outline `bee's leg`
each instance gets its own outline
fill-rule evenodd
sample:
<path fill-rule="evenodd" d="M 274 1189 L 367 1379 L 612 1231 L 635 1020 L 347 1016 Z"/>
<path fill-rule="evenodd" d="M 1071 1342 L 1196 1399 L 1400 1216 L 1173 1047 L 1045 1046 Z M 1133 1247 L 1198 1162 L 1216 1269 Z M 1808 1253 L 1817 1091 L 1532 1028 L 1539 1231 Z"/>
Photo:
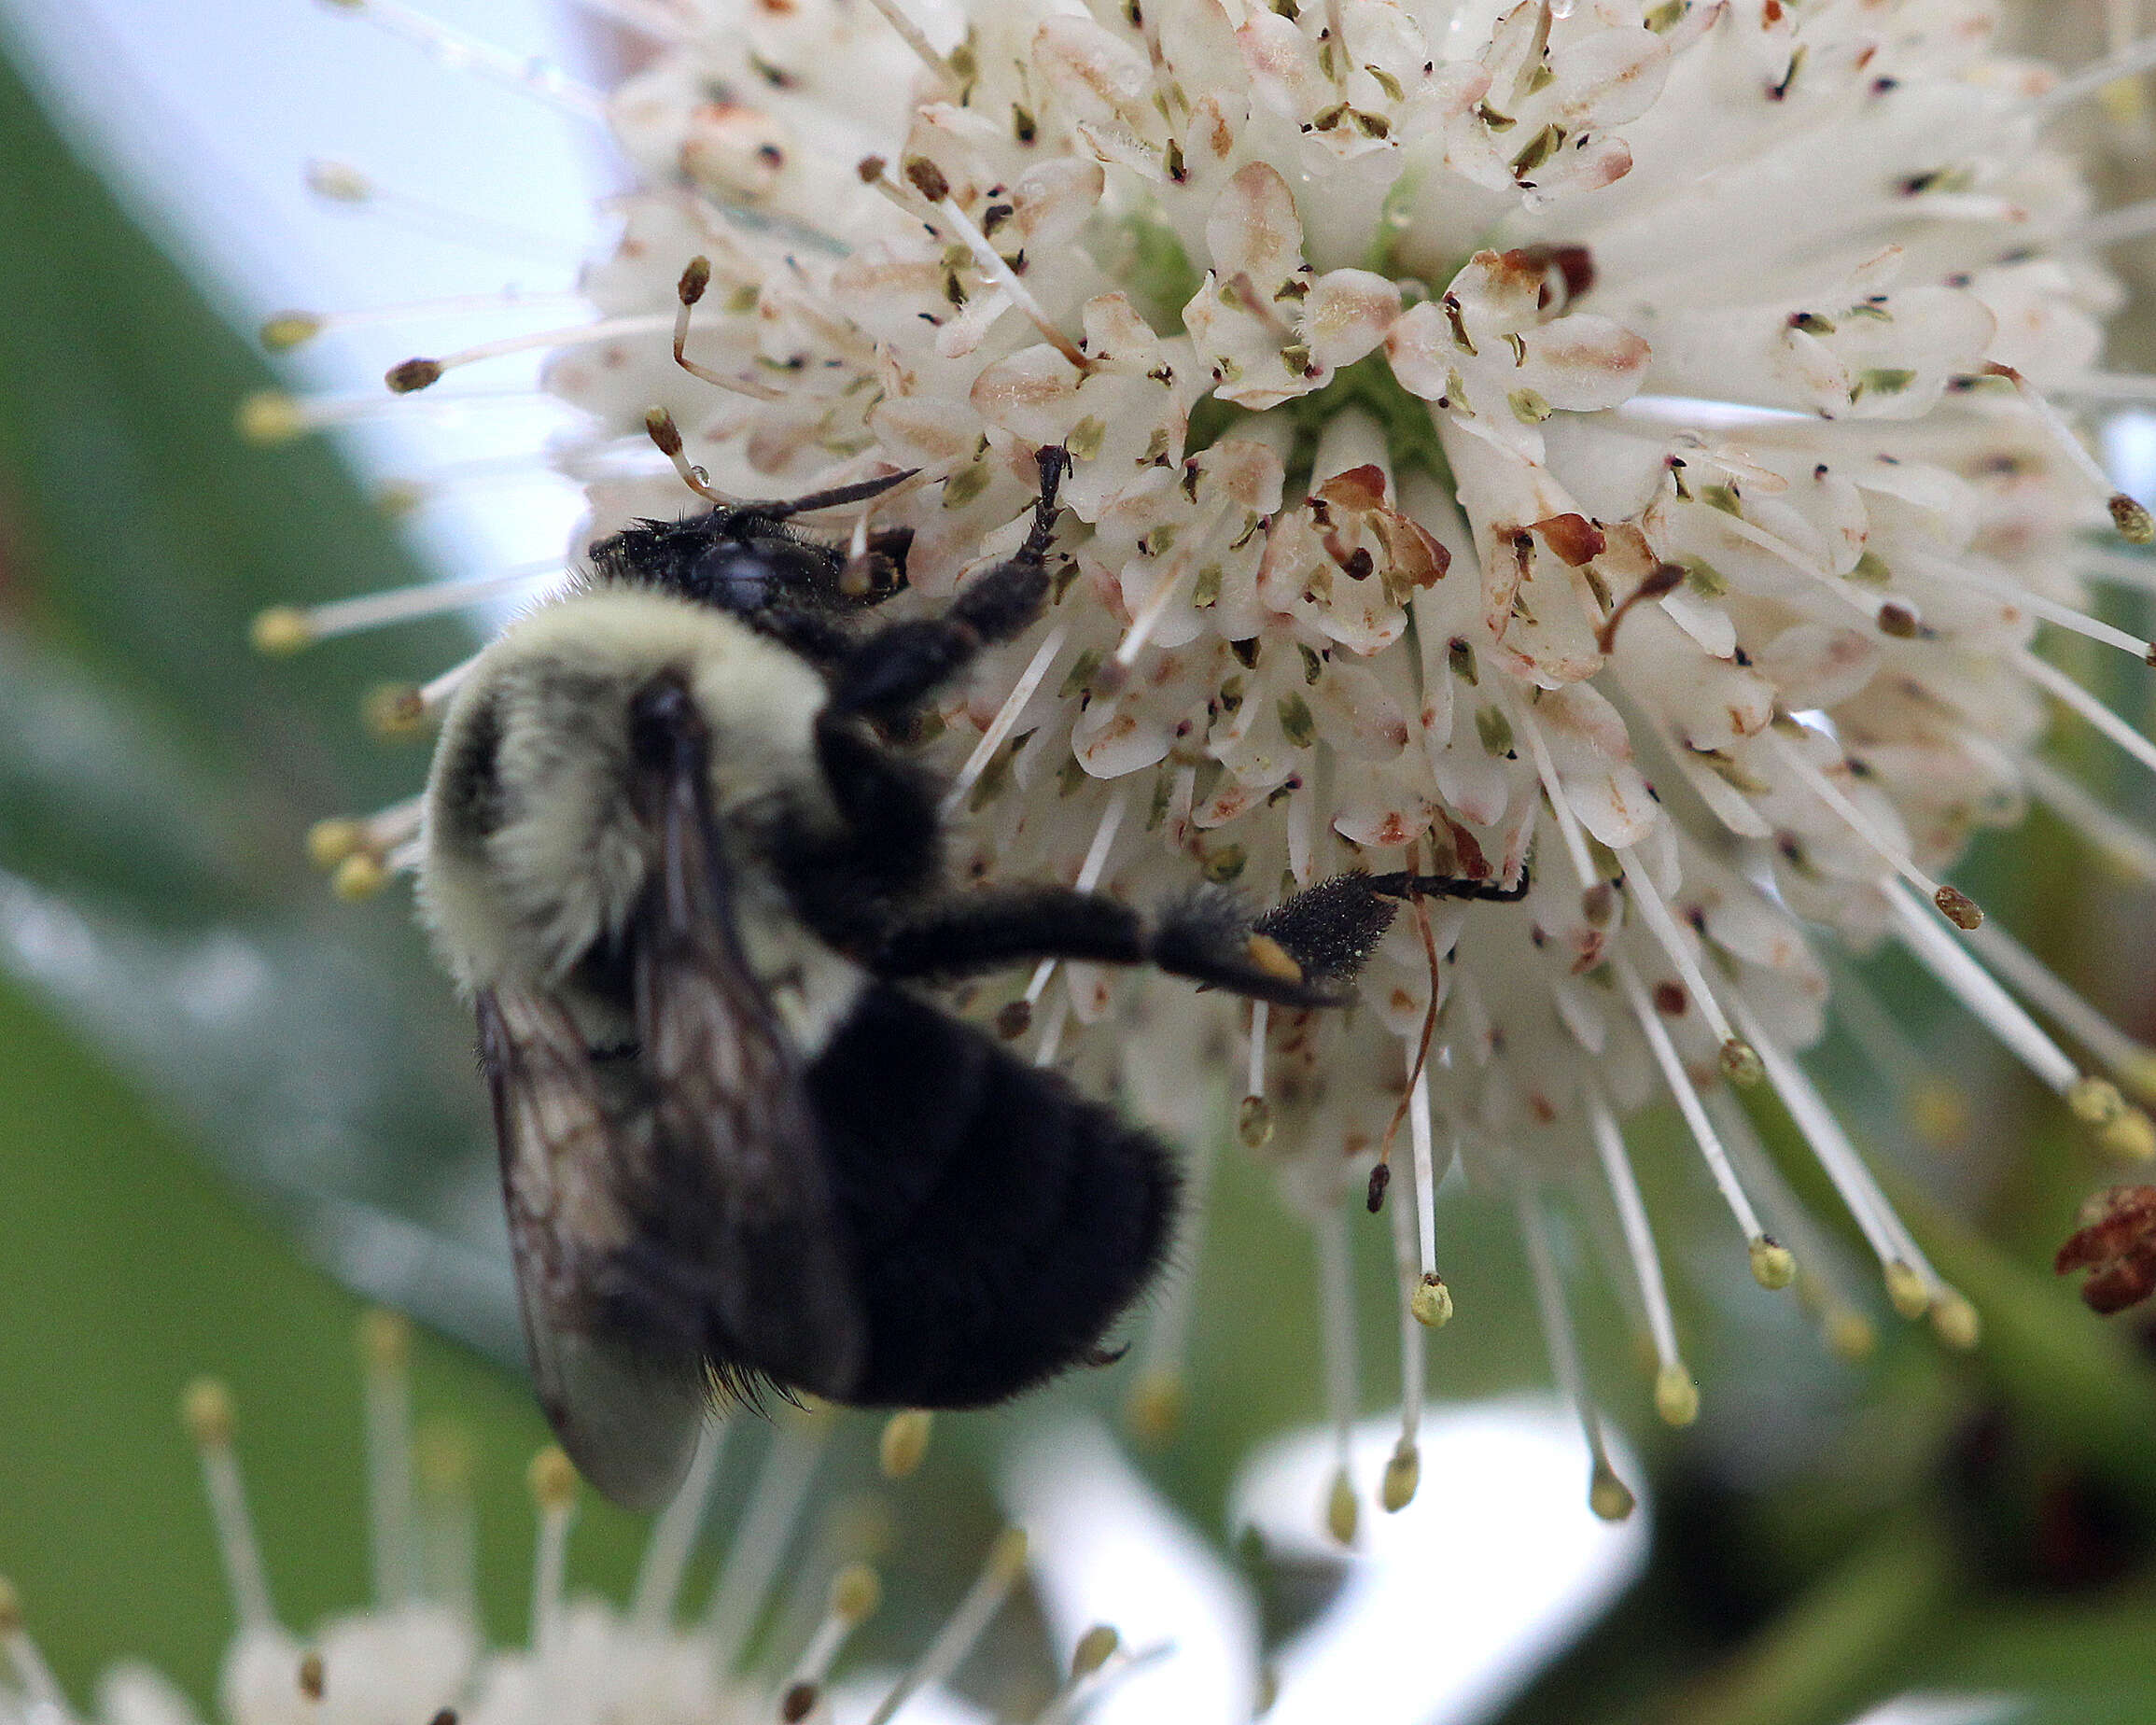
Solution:
<path fill-rule="evenodd" d="M 1050 590 L 1045 560 L 1053 533 L 1058 487 L 1069 458 L 1061 448 L 1049 445 L 1039 453 L 1042 484 L 1029 538 L 1012 557 L 971 581 L 939 616 L 893 623 L 861 640 L 841 665 L 834 680 L 830 708 L 839 714 L 858 714 L 889 720 L 902 718 L 945 682 L 964 669 L 985 647 L 1014 638 L 1039 618 Z"/>
<path fill-rule="evenodd" d="M 1259 927 L 1233 896 L 1210 890 L 1177 902 L 1154 919 L 1110 896 L 1050 885 L 956 893 L 918 911 L 890 929 L 867 963 L 884 978 L 954 978 L 1049 959 L 1128 965 L 1152 964 L 1168 973 L 1277 1003 L 1308 1007 L 1339 1003 L 1344 997 L 1309 975 L 1281 941 Z"/>
<path fill-rule="evenodd" d="M 1253 930 L 1276 941 L 1315 983 L 1338 987 L 1353 980 L 1389 928 L 1402 905 L 1413 897 L 1443 897 L 1509 903 L 1524 899 L 1530 881 L 1525 867 L 1515 884 L 1439 875 L 1348 873 L 1317 882 L 1256 919 Z"/>

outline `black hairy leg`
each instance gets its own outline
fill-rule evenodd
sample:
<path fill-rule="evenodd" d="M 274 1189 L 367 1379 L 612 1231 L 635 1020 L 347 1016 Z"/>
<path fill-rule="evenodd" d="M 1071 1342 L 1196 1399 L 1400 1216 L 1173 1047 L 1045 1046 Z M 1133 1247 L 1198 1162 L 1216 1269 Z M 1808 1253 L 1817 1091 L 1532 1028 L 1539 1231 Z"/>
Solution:
<path fill-rule="evenodd" d="M 1151 919 L 1111 896 L 1047 884 L 954 893 L 914 910 L 889 930 L 864 961 L 873 973 L 889 979 L 954 979 L 1047 959 L 1157 967 L 1169 974 L 1283 1005 L 1311 1007 L 1340 1003 L 1344 997 L 1310 976 L 1277 938 L 1262 930 L 1234 895 L 1210 889 L 1188 894 Z"/>
<path fill-rule="evenodd" d="M 1061 446 L 1043 446 L 1038 453 L 1040 488 L 1028 538 L 1013 556 L 969 582 L 940 615 L 895 623 L 861 639 L 846 657 L 835 676 L 831 706 L 838 712 L 869 716 L 889 722 L 900 721 L 939 687 L 964 669 L 984 648 L 1015 638 L 1039 618 L 1050 590 L 1045 560 L 1053 536 L 1059 487 L 1070 459 Z"/>
<path fill-rule="evenodd" d="M 927 769 L 884 744 L 861 719 L 835 713 L 827 708 L 818 717 L 814 736 L 821 777 L 840 817 L 836 824 L 795 811 L 781 814 L 773 839 L 779 874 L 795 914 L 823 941 L 844 953 L 872 951 L 899 917 L 939 879 L 943 862 L 939 781 Z"/>
<path fill-rule="evenodd" d="M 1315 987 L 1343 988 L 1361 971 L 1404 904 L 1416 897 L 1444 897 L 1502 903 L 1518 902 L 1525 897 L 1531 881 L 1525 866 L 1512 884 L 1442 875 L 1347 873 L 1319 881 L 1255 919 L 1253 932 L 1275 940 Z"/>

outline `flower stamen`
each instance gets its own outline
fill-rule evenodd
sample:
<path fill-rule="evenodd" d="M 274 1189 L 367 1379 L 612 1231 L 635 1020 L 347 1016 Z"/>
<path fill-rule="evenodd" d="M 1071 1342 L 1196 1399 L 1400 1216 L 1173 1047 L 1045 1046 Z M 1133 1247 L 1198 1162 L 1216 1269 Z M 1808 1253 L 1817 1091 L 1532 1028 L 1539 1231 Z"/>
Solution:
<path fill-rule="evenodd" d="M 329 0 L 333 7 L 364 16 L 385 31 L 413 45 L 438 63 L 454 70 L 469 70 L 506 87 L 532 96 L 563 112 L 592 121 L 604 121 L 607 109 L 605 98 L 542 58 L 517 54 L 464 34 L 395 0 Z"/>
<path fill-rule="evenodd" d="M 653 1526 L 644 1552 L 632 1599 L 631 1620 L 655 1632 L 671 1622 L 689 1558 L 705 1518 L 732 1423 L 721 1418 L 709 1421 L 702 1431 L 682 1483 Z"/>
<path fill-rule="evenodd" d="M 1323 1522 L 1338 1544 L 1351 1545 L 1356 1530 L 1355 1497 L 1351 1466 L 1353 1426 L 1357 1409 L 1359 1374 L 1349 1239 L 1343 1205 L 1336 1201 L 1325 1205 L 1310 1217 L 1320 1285 L 1323 1353 L 1326 1412 L 1334 1430 L 1337 1461 Z"/>
<path fill-rule="evenodd" d="M 1597 1409 L 1589 1397 L 1574 1331 L 1548 1240 L 1541 1204 L 1523 1173 L 1516 1172 L 1513 1192 L 1517 1214 L 1531 1269 L 1545 1341 L 1553 1374 L 1579 1421 L 1591 1457 L 1589 1505 L 1598 1518 L 1614 1522 L 1627 1519 L 1636 1506 L 1636 1498 L 1617 1473 L 1609 1459 Z"/>
<path fill-rule="evenodd" d="M 922 1689 L 942 1685 L 960 1664 L 1027 1567 L 1027 1540 L 1023 1530 L 1012 1527 L 1001 1534 L 980 1576 L 921 1657 L 898 1680 L 871 1715 L 865 1725 L 887 1725 L 912 1696 Z"/>
<path fill-rule="evenodd" d="M 749 1496 L 749 1511 L 732 1545 L 707 1607 L 702 1631 L 712 1667 L 722 1674 L 735 1669 L 790 1545 L 835 1419 L 827 1408 L 782 1413 L 773 1423 L 770 1447 Z"/>
<path fill-rule="evenodd" d="M 1597 1086 L 1586 1092 L 1590 1129 L 1617 1214 L 1658 1361 L 1655 1398 L 1659 1414 L 1673 1427 L 1691 1424 L 1699 1410 L 1699 1395 L 1679 1353 L 1665 1283 L 1645 1210 L 1617 1123 Z"/>
<path fill-rule="evenodd" d="M 654 313 L 629 316 L 511 337 L 477 344 L 440 358 L 420 357 L 403 360 L 386 372 L 385 381 L 392 393 L 409 394 L 433 386 L 448 371 L 520 352 L 565 349 L 659 332 L 674 327 L 674 316 Z"/>
<path fill-rule="evenodd" d="M 183 1395 L 183 1418 L 197 1446 L 228 1587 L 243 1633 L 273 1628 L 275 1620 L 260 1550 L 254 1530 L 232 1443 L 235 1419 L 231 1391 L 220 1381 L 205 1378 L 191 1382 Z"/>

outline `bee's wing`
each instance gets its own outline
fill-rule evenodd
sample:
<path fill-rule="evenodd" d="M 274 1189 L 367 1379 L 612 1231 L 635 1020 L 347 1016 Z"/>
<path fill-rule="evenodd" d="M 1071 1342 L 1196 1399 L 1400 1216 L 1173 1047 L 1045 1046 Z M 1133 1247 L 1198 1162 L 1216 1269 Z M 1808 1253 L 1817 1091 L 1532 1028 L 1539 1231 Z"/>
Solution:
<path fill-rule="evenodd" d="M 616 1184 L 633 1157 L 608 1116 L 583 1035 L 559 1001 L 537 991 L 506 989 L 479 994 L 480 1054 L 490 1087 L 520 1302 L 539 1398 L 566 1452 L 597 1490 L 626 1508 L 654 1508 L 671 1499 L 686 1470 L 708 1407 L 701 1348 L 692 1334 L 670 1339 L 662 1328 L 632 1340 L 594 1328 L 593 1316 L 637 1226 Z"/>
<path fill-rule="evenodd" d="M 639 919 L 635 947 L 635 1003 L 644 1074 L 653 1093 L 664 1182 L 704 1209 L 694 1219 L 706 1297 L 724 1339 L 711 1363 L 722 1383 L 754 1372 L 833 1399 L 847 1399 L 859 1381 L 866 1339 L 860 1300 L 799 1059 L 772 1003 L 740 949 L 730 871 L 704 815 L 700 787 L 683 777 L 670 789 L 662 826 L 662 866 Z"/>

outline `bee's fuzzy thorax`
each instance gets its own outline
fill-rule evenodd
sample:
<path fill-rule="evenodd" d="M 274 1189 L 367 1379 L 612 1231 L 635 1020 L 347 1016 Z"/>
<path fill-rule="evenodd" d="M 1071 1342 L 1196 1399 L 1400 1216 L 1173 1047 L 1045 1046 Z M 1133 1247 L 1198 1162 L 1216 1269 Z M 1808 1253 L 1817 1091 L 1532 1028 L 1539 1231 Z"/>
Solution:
<path fill-rule="evenodd" d="M 712 810 L 726 823 L 776 798 L 814 808 L 825 799 L 813 753 L 813 723 L 826 698 L 821 679 L 799 659 L 727 616 L 657 594 L 598 590 L 578 594 L 527 613 L 486 651 L 448 710 L 428 788 L 419 900 L 438 948 L 465 991 L 490 987 L 506 975 L 555 981 L 609 932 L 618 931 L 650 874 L 650 838 L 629 806 L 628 706 L 637 692 L 668 668 L 681 674 L 718 738 L 709 764 Z"/>

